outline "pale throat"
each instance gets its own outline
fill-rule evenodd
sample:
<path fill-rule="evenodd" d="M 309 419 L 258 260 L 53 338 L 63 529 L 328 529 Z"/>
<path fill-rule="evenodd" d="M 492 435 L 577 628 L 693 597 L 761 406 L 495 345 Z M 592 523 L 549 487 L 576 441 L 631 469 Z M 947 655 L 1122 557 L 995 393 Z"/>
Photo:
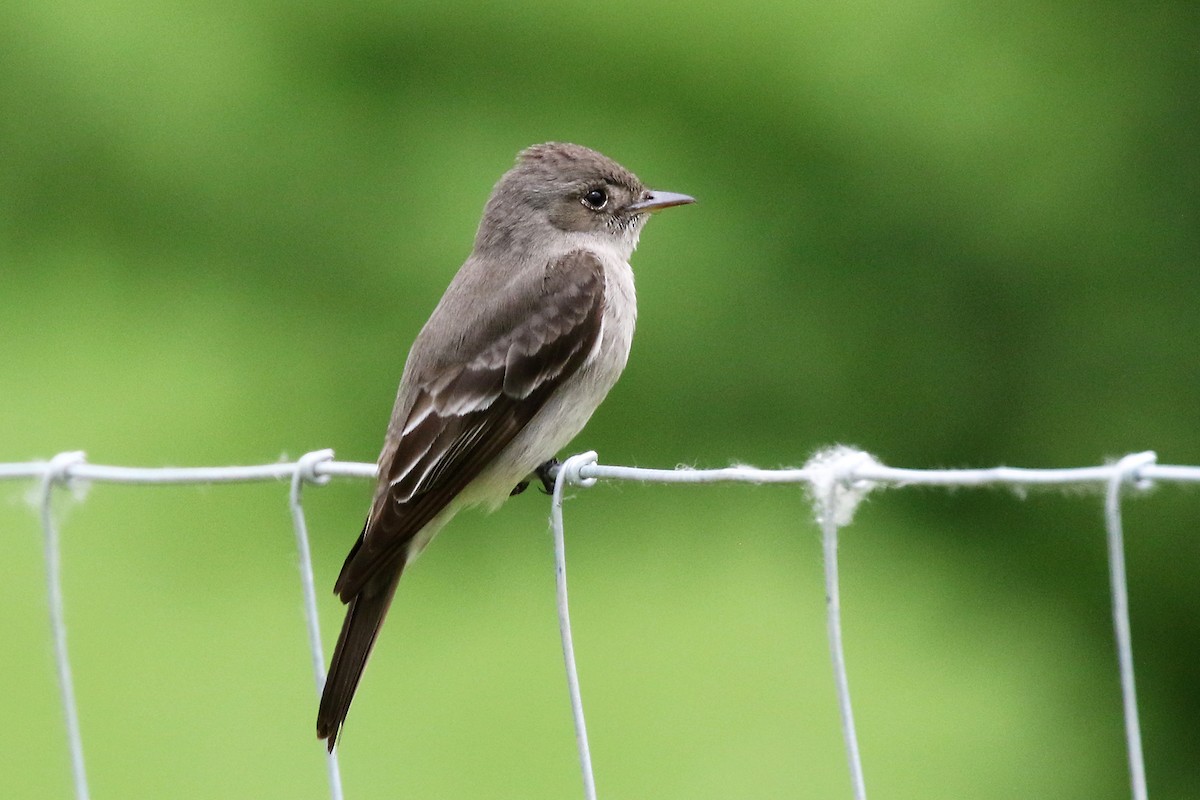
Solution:
<path fill-rule="evenodd" d="M 632 228 L 620 235 L 615 235 L 605 232 L 581 231 L 564 233 L 562 240 L 564 244 L 563 253 L 575 250 L 585 250 L 596 253 L 603 261 L 611 261 L 627 265 L 637 245 L 640 233 L 640 227 Z"/>

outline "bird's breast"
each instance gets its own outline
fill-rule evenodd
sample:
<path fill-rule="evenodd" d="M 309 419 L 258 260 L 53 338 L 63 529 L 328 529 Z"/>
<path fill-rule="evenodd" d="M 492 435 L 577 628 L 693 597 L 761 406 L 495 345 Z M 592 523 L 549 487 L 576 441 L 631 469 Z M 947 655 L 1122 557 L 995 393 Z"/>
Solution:
<path fill-rule="evenodd" d="M 633 274 L 627 262 L 599 252 L 605 270 L 606 286 L 602 326 L 595 349 L 576 372 L 560 386 L 478 483 L 481 495 L 477 501 L 494 507 L 503 502 L 514 485 L 569 444 L 582 429 L 622 373 L 628 359 L 637 316 Z"/>

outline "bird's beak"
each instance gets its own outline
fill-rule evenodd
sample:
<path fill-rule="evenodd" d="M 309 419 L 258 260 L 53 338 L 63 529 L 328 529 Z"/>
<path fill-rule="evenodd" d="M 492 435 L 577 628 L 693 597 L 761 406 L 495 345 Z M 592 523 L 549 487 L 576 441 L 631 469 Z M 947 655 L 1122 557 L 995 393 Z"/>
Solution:
<path fill-rule="evenodd" d="M 628 206 L 627 210 L 639 213 L 651 213 L 670 207 L 694 203 L 694 198 L 684 194 L 662 191 L 649 191 L 643 200 Z"/>

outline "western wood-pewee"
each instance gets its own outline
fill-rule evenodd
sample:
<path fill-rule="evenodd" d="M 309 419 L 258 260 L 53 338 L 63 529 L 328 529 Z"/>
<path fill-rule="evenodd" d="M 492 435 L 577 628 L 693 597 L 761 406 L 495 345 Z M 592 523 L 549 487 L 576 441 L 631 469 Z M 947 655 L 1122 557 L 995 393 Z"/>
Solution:
<path fill-rule="evenodd" d="M 635 325 L 636 309 L 633 275 L 628 262 L 650 212 L 694 201 L 685 195 L 647 190 L 634 174 L 600 153 L 574 144 L 550 143 L 529 147 L 497 183 L 485 207 L 473 249 L 414 342 L 404 368 L 379 465 L 379 480 L 363 531 L 347 556 L 334 590 L 349 607 L 332 658 L 318 712 L 317 732 L 332 750 L 404 568 L 460 509 L 477 503 L 494 508 L 527 485 L 532 474 L 547 484 L 553 458 L 582 428 L 624 369 Z"/>

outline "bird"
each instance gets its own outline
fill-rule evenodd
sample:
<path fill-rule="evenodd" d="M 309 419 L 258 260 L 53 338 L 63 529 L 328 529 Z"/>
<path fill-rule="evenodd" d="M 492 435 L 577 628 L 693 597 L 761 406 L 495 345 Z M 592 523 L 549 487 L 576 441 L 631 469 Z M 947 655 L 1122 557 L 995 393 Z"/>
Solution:
<path fill-rule="evenodd" d="M 576 144 L 552 142 L 526 147 L 495 185 L 485 205 L 471 251 L 412 344 L 404 366 L 378 466 L 378 480 L 363 528 L 342 566 L 333 591 L 347 607 L 319 704 L 316 733 L 333 753 L 356 690 L 404 570 L 458 511 L 475 504 L 493 510 L 537 478 L 549 492 L 556 454 L 578 434 L 622 373 L 628 358 L 637 315 L 633 272 L 628 263 L 650 213 L 695 202 L 689 195 L 647 189 L 631 171 L 597 151 Z"/>

